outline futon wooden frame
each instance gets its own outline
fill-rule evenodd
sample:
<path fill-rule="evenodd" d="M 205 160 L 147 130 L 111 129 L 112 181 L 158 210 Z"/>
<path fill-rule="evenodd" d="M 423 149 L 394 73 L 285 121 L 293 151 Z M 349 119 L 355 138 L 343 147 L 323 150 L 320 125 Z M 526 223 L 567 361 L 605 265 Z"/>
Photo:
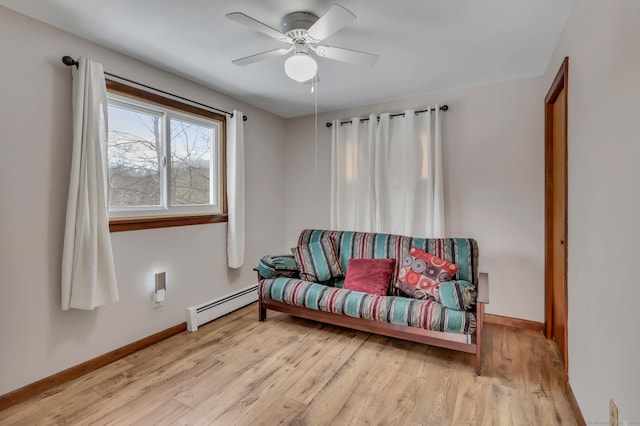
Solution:
<path fill-rule="evenodd" d="M 482 372 L 481 344 L 484 319 L 485 305 L 489 303 L 488 273 L 479 273 L 479 280 L 477 290 L 477 301 L 475 305 L 476 325 L 476 333 L 472 335 L 427 330 L 420 328 L 362 319 L 328 312 L 319 311 L 303 307 L 295 306 L 272 300 L 263 300 L 259 297 L 258 307 L 259 311 L 259 321 L 264 321 L 267 316 L 267 309 L 277 311 L 294 316 L 362 331 L 444 348 L 475 354 L 476 358 L 476 372 L 479 377 Z M 265 279 L 258 273 L 258 281 Z"/>

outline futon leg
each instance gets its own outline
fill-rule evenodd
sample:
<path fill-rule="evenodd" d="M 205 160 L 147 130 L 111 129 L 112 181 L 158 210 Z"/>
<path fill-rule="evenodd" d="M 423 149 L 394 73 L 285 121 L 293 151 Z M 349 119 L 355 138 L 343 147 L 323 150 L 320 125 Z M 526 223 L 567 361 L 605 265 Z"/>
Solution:
<path fill-rule="evenodd" d="M 478 302 L 477 307 L 476 318 L 477 322 L 476 335 L 476 370 L 477 376 L 481 376 L 482 372 L 482 350 L 481 352 L 482 344 L 483 321 L 484 319 L 484 304 Z"/>
<path fill-rule="evenodd" d="M 266 310 L 267 309 L 263 307 L 262 302 L 260 299 L 258 303 L 259 315 L 259 321 L 263 321 L 265 320 L 267 315 Z"/>
<path fill-rule="evenodd" d="M 262 297 L 260 289 L 260 285 L 259 283 L 258 298 L 258 311 L 259 321 L 263 321 L 266 320 L 266 308 L 263 307 L 262 301 Z M 257 272 L 257 274 L 258 282 L 260 283 L 263 278 L 259 272 Z M 257 269 L 253 269 L 255 270 L 257 271 Z"/>

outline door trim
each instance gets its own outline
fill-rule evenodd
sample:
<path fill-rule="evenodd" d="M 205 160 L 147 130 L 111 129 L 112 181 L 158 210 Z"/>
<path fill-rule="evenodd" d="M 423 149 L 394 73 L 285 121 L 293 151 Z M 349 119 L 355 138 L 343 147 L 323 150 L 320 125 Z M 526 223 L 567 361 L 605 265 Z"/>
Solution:
<path fill-rule="evenodd" d="M 567 150 L 568 142 L 567 136 L 568 86 L 568 72 L 569 58 L 565 57 L 561 66 L 545 98 L 545 336 L 550 340 L 553 336 L 553 330 L 552 307 L 553 299 L 552 276 L 553 272 L 551 259 L 552 251 L 552 208 L 551 191 L 553 129 L 553 105 L 563 92 L 566 107 L 565 112 L 565 159 L 564 170 L 565 192 L 565 205 L 564 220 L 565 224 L 564 239 L 564 280 L 567 284 L 567 264 L 568 242 L 567 236 L 568 230 L 567 221 L 568 199 L 567 172 L 568 154 Z M 565 382 L 568 377 L 568 317 L 568 299 L 565 293 L 565 316 L 564 320 L 567 327 L 565 334 L 565 352 L 564 356 Z"/>

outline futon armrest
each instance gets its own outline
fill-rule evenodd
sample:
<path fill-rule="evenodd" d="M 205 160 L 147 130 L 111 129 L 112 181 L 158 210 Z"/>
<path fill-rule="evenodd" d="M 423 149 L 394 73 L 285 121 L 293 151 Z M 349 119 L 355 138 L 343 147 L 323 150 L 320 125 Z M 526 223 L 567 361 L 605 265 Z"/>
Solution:
<path fill-rule="evenodd" d="M 477 303 L 488 304 L 489 302 L 489 288 L 488 273 L 481 272 L 479 275 L 479 279 L 477 291 Z"/>
<path fill-rule="evenodd" d="M 257 269 L 259 275 L 259 279 L 268 278 L 276 278 L 280 277 L 297 278 L 299 275 L 299 268 L 293 255 L 266 255 L 259 262 Z"/>

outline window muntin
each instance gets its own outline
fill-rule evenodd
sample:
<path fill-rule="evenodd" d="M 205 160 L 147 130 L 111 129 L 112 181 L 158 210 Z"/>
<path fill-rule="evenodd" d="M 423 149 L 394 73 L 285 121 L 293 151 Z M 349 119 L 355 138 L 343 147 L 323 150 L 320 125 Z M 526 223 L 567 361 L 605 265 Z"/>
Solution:
<path fill-rule="evenodd" d="M 223 122 L 178 111 L 149 102 L 109 93 L 108 97 L 109 109 L 109 147 L 108 151 L 110 218 L 120 218 L 148 216 L 166 216 L 223 213 L 222 186 L 223 166 L 220 161 L 222 146 Z"/>

